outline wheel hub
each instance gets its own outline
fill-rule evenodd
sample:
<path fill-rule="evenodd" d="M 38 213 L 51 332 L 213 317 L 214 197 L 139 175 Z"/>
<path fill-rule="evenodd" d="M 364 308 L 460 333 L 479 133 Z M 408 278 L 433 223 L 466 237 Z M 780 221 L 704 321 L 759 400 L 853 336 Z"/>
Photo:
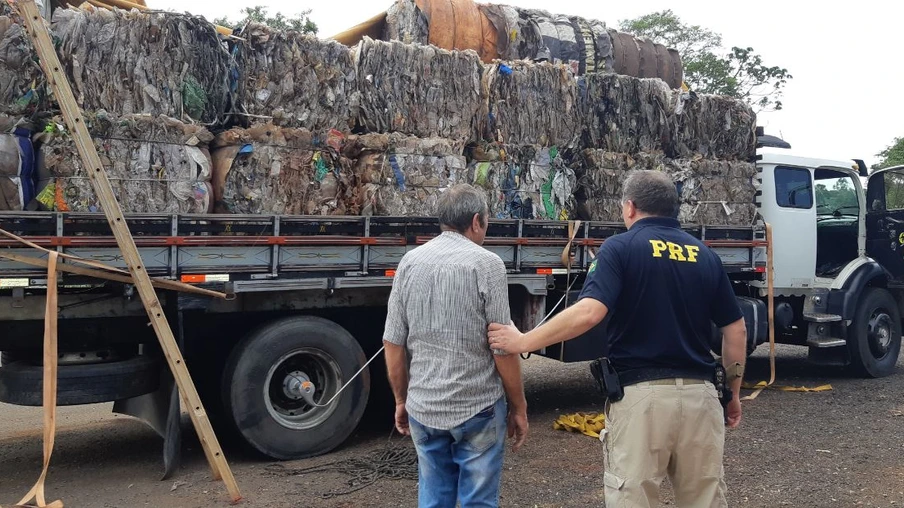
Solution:
<path fill-rule="evenodd" d="M 305 383 L 310 383 L 310 377 L 305 374 L 304 372 L 296 370 L 287 375 L 283 383 L 284 394 L 289 398 L 293 400 L 304 400 L 304 389 Z"/>
<path fill-rule="evenodd" d="M 264 401 L 271 417 L 282 426 L 295 430 L 301 430 L 313 428 L 324 422 L 335 410 L 337 404 L 330 404 L 328 408 L 318 406 L 331 398 L 341 386 L 342 376 L 338 365 L 330 355 L 317 348 L 300 348 L 282 356 L 270 367 L 263 390 Z"/>
<path fill-rule="evenodd" d="M 878 360 L 887 355 L 891 346 L 893 331 L 891 317 L 886 313 L 882 311 L 877 311 L 870 319 L 868 325 L 868 339 L 871 352 Z"/>

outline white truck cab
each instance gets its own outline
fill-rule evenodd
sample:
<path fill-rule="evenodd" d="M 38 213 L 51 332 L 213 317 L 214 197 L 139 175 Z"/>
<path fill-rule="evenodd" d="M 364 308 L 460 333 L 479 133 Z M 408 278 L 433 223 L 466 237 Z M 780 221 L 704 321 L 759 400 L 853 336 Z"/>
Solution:
<path fill-rule="evenodd" d="M 837 161 L 797 156 L 785 153 L 762 152 L 757 157 L 759 187 L 756 200 L 762 217 L 773 229 L 775 324 L 777 341 L 808 346 L 811 360 L 822 364 L 849 365 L 862 374 L 873 377 L 886 376 L 894 370 L 901 347 L 901 307 L 904 302 L 904 167 L 877 171 L 867 177 L 865 165 L 860 161 Z M 761 299 L 766 296 L 766 283 L 752 282 Z"/>

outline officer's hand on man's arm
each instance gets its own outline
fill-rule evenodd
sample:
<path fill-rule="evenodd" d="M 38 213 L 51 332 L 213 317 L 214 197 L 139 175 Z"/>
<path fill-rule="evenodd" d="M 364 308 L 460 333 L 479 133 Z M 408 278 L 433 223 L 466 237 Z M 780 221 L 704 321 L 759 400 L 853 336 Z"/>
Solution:
<path fill-rule="evenodd" d="M 523 334 L 512 324 L 504 325 L 497 323 L 491 323 L 488 328 L 488 337 L 491 348 L 511 354 L 519 354 L 538 350 L 550 345 L 570 340 L 586 332 L 598 324 L 607 316 L 608 307 L 593 297 L 581 298 L 578 302 L 562 311 L 543 325 Z"/>
<path fill-rule="evenodd" d="M 505 325 L 497 323 L 491 323 L 488 328 L 488 336 L 491 349 L 510 354 L 518 354 L 528 352 L 523 349 L 522 339 L 523 335 L 513 323 Z"/>

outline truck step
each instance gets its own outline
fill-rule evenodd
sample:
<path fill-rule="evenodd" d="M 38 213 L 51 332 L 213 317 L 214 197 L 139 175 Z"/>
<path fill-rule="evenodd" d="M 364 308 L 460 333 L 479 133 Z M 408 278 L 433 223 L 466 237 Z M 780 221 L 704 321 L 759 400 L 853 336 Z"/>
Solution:
<path fill-rule="evenodd" d="M 819 323 L 838 322 L 842 320 L 842 316 L 836 314 L 816 313 L 804 313 L 803 316 L 805 321 Z"/>
<path fill-rule="evenodd" d="M 840 338 L 826 337 L 820 338 L 811 338 L 807 340 L 807 345 L 811 347 L 818 348 L 828 348 L 841 347 L 846 345 L 846 341 Z"/>

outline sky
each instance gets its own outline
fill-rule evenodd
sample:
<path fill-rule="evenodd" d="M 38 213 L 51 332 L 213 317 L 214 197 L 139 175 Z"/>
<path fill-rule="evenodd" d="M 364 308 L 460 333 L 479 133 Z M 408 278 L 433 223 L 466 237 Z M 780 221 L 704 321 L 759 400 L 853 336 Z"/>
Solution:
<path fill-rule="evenodd" d="M 904 44 L 900 33 L 904 18 L 904 2 L 889 0 L 864 0 L 836 4 L 833 9 L 828 2 L 809 0 L 759 0 L 746 2 L 690 0 L 645 0 L 598 2 L 583 0 L 493 0 L 519 7 L 543 9 L 557 14 L 574 15 L 604 21 L 610 28 L 617 28 L 619 21 L 670 8 L 685 22 L 699 25 L 721 34 L 726 48 L 733 46 L 751 47 L 763 57 L 764 64 L 785 67 L 792 75 L 783 97 L 784 110 L 758 115 L 758 122 L 768 133 L 780 136 L 789 142 L 797 155 L 837 160 L 864 159 L 869 166 L 878 161 L 876 154 L 892 143 L 895 137 L 904 137 L 904 66 L 900 49 Z M 385 10 L 393 4 L 392 0 L 309 1 L 305 0 L 197 0 L 190 2 L 171 0 L 145 0 L 150 7 L 202 15 L 210 20 L 224 15 L 239 20 L 242 7 L 253 5 L 266 6 L 271 14 L 278 12 L 289 15 L 311 8 L 311 18 L 319 26 L 319 36 L 326 38 L 341 32 Z"/>

